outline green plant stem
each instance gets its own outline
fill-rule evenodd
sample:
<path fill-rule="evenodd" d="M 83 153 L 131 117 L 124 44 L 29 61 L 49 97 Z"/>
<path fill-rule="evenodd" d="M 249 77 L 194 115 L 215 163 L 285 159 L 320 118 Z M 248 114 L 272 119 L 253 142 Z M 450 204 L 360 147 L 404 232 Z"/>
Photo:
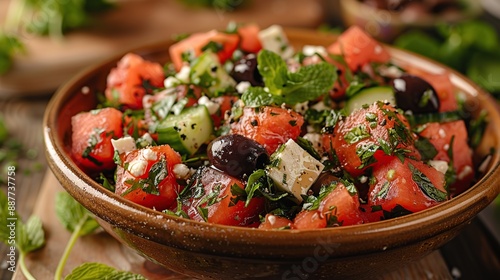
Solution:
<path fill-rule="evenodd" d="M 20 251 L 20 255 L 19 262 L 21 270 L 25 277 L 29 280 L 36 280 L 36 279 L 29 271 L 26 265 L 25 260 L 25 253 L 21 252 Z"/>
<path fill-rule="evenodd" d="M 80 235 L 81 230 L 87 219 L 82 219 L 76 226 L 66 246 L 63 254 L 58 264 L 54 277 L 55 280 L 61 280 L 62 276 L 63 270 L 69 257 L 71 251 Z"/>

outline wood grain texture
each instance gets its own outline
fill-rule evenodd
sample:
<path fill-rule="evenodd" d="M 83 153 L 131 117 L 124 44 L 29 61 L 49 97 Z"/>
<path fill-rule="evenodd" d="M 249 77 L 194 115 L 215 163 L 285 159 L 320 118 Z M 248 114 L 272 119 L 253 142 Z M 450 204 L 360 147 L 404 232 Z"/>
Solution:
<path fill-rule="evenodd" d="M 36 95 L 50 92 L 66 81 L 83 68 L 114 54 L 149 43 L 170 38 L 175 34 L 209 30 L 214 28 L 223 30 L 230 21 L 241 22 L 254 22 L 264 27 L 274 24 L 293 27 L 317 27 L 323 20 L 322 0 L 252 0 L 242 7 L 232 12 L 222 11 L 216 7 L 204 8 L 196 8 L 188 7 L 176 0 L 119 0 L 116 9 L 94 16 L 92 25 L 84 29 L 69 33 L 63 40 L 58 41 L 22 33 L 20 37 L 26 46 L 26 54 L 16 56 L 13 69 L 5 75 L 0 77 L 0 96 L 17 95 Z M 5 17 L 10 0 L 0 0 L 0 23 Z"/>
<path fill-rule="evenodd" d="M 24 152 L 31 151 L 33 158 L 22 157 L 17 160 L 16 178 L 16 210 L 23 219 L 27 219 L 33 211 L 33 206 L 37 200 L 37 195 L 40 189 L 42 181 L 44 177 L 47 164 L 44 156 L 44 152 L 42 134 L 42 120 L 44 111 L 48 100 L 41 98 L 27 100 L 23 99 L 9 99 L 0 101 L 0 115 L 3 119 L 9 131 L 9 137 L 21 142 Z M 7 247 L 2 243 L 0 243 L 0 258 L 1 262 L 0 273 L 0 279 L 11 279 L 12 273 L 4 268 L 7 251 Z M 1 185 L 1 191 L 5 191 L 7 185 Z M 6 176 L 2 169 L 0 176 Z"/>

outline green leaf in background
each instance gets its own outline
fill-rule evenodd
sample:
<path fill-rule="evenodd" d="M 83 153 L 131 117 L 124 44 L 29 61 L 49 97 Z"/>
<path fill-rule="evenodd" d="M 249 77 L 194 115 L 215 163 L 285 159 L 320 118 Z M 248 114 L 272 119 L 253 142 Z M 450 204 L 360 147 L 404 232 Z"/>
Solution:
<path fill-rule="evenodd" d="M 440 43 L 438 40 L 424 32 L 419 30 L 413 30 L 403 34 L 396 39 L 394 43 L 395 46 L 426 56 L 433 59 L 437 59 L 439 53 Z"/>
<path fill-rule="evenodd" d="M 500 97 L 500 78 L 498 73 L 500 73 L 500 39 L 494 27 L 485 21 L 479 20 L 471 20 L 452 25 L 440 25 L 430 32 L 426 33 L 418 30 L 411 30 L 399 36 L 395 41 L 395 46 L 418 53 L 445 64 L 466 75 L 479 85 L 494 95 L 498 98 Z"/>
<path fill-rule="evenodd" d="M 476 53 L 471 56 L 469 65 L 467 69 L 466 74 L 471 79 L 486 90 L 492 93 L 500 93 L 500 58 L 495 58 L 495 56 L 482 53 Z"/>
<path fill-rule="evenodd" d="M 4 74 L 12 67 L 13 59 L 14 54 L 24 51 L 23 44 L 16 37 L 3 34 L 0 30 L 0 75 Z"/>
<path fill-rule="evenodd" d="M 119 271 L 113 268 L 103 264 L 97 263 L 86 263 L 74 269 L 70 274 L 65 277 L 65 280 L 92 280 L 96 279 L 117 280 L 146 280 L 143 276 L 129 272 L 123 271 Z"/>
<path fill-rule="evenodd" d="M 2 116 L 0 114 L 0 146 L 5 142 L 7 138 L 9 133 Z M 1 61 L 1 57 L 0 59 Z"/>
<path fill-rule="evenodd" d="M 91 233 L 96 230 L 100 226 L 97 222 L 93 217 L 93 215 L 66 192 L 59 192 L 56 197 L 56 204 L 55 204 L 57 216 L 65 228 L 71 232 L 78 230 L 80 235 L 86 235 Z"/>
<path fill-rule="evenodd" d="M 8 226 L 9 222 L 8 218 L 18 218 L 16 213 L 11 213 L 16 215 L 14 216 L 10 215 L 10 213 L 8 207 L 8 199 L 6 194 L 2 191 L 0 191 L 0 228 L 3 228 L 0 232 L 0 241 L 6 244 L 8 244 L 10 233 Z"/>
<path fill-rule="evenodd" d="M 36 250 L 42 247 L 45 243 L 45 237 L 43 229 L 42 222 L 38 217 L 32 216 L 28 220 L 25 224 L 18 222 L 17 227 L 17 248 L 23 253 L 28 253 Z"/>

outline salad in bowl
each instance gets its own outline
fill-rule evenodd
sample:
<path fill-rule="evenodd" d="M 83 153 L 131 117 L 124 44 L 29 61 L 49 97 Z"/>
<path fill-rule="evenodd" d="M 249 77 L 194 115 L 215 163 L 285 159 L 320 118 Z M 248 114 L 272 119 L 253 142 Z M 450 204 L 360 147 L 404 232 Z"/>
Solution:
<path fill-rule="evenodd" d="M 223 225 L 281 230 L 305 230 L 365 224 L 415 213 L 440 204 L 461 194 L 475 183 L 484 170 L 487 157 L 477 158 L 473 153 L 482 137 L 487 118 L 484 113 L 471 111 L 466 99 L 454 86 L 447 72 L 428 72 L 414 66 L 394 61 L 386 46 L 377 42 L 358 27 L 351 27 L 328 45 L 306 45 L 301 49 L 294 48 L 281 27 L 277 25 L 262 29 L 253 24 L 231 26 L 231 30 L 195 33 L 171 45 L 168 51 L 171 61 L 165 64 L 146 59 L 133 52 L 124 55 L 106 76 L 106 85 L 100 91 L 100 101 L 95 108 L 71 116 L 71 140 L 69 146 L 71 157 L 84 172 L 124 199 L 161 212 L 191 220 Z"/>

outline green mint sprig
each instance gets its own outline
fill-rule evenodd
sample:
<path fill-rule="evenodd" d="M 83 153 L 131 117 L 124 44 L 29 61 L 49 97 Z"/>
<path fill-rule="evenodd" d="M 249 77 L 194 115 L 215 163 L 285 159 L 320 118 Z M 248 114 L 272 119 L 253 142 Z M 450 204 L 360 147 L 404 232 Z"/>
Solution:
<path fill-rule="evenodd" d="M 257 56 L 258 69 L 264 80 L 265 87 L 249 87 L 243 94 L 241 98 L 246 106 L 252 107 L 256 107 L 275 104 L 276 105 L 286 104 L 292 106 L 299 103 L 315 100 L 329 92 L 337 78 L 336 68 L 332 65 L 326 62 L 300 67 L 296 72 L 289 71 L 286 62 L 276 53 L 266 50 L 261 50 Z"/>

